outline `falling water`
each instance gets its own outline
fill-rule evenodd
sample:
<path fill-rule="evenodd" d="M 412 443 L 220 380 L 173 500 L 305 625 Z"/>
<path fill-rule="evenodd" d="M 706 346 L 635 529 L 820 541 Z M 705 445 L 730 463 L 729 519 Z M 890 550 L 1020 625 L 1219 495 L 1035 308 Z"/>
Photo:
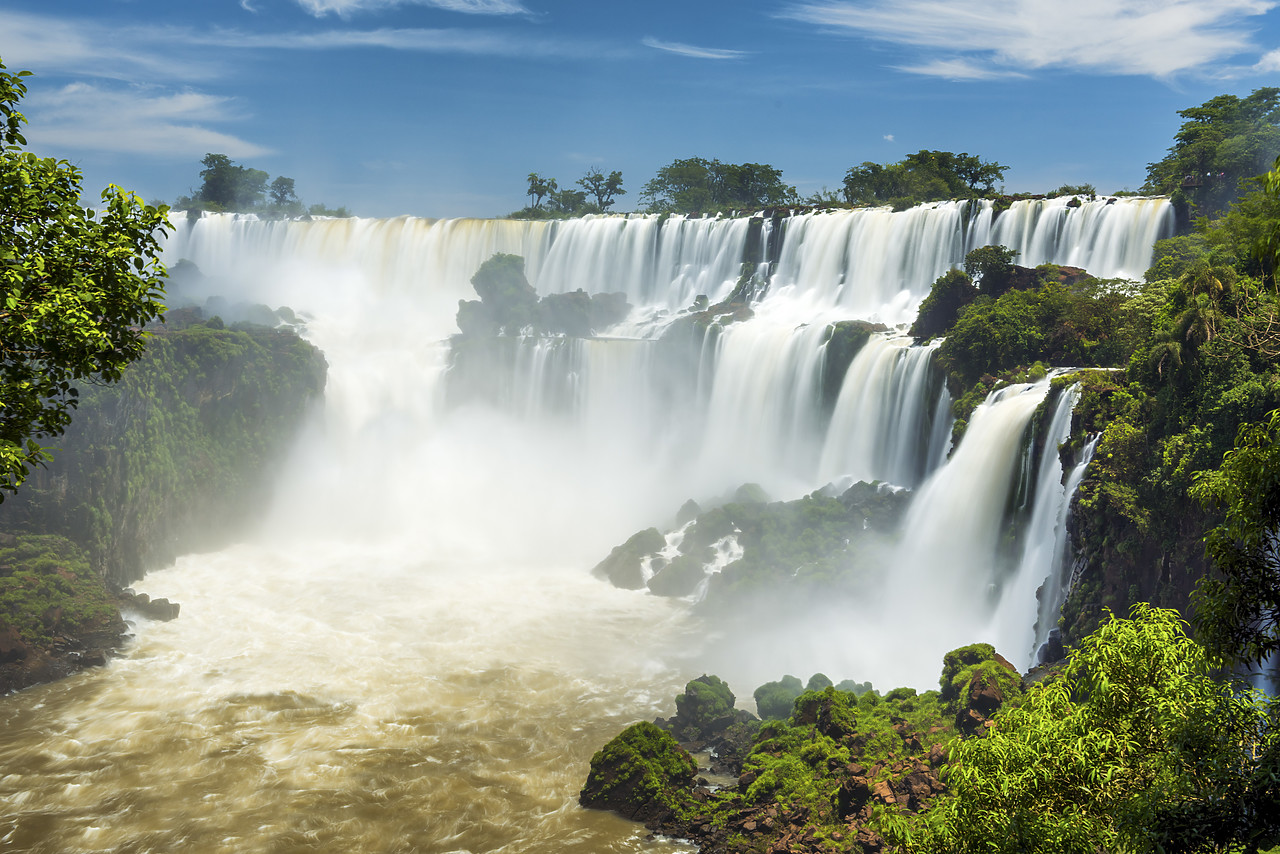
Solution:
<path fill-rule="evenodd" d="M 1039 461 L 1034 470 L 1035 490 L 1018 565 L 1011 578 L 1003 587 L 994 623 L 1003 627 L 1001 647 L 1012 660 L 1024 667 L 1034 664 L 1035 651 L 1045 638 L 1036 631 L 1040 625 L 1046 637 L 1050 626 L 1044 626 L 1041 617 L 1051 624 L 1050 611 L 1055 615 L 1061 603 L 1054 581 L 1061 572 L 1067 548 L 1066 516 L 1079 478 L 1073 469 L 1073 479 L 1064 484 L 1059 447 L 1070 438 L 1072 412 L 1079 396 L 1079 385 L 1073 385 L 1060 394 L 1054 406 Z M 1037 609 L 1037 588 L 1045 587 Z M 1087 460 L 1077 468 L 1081 475 Z"/>
<path fill-rule="evenodd" d="M 1152 239 L 1116 213 L 1167 219 L 1168 202 L 1117 201 L 1110 211 L 1019 203 L 998 217 L 987 204 L 943 203 L 905 212 L 846 211 L 787 217 L 754 233 L 745 220 L 605 216 L 565 222 L 397 219 L 266 222 L 220 215 L 176 224 L 165 259 L 191 259 L 208 278 L 190 294 L 292 307 L 331 366 L 324 410 L 299 438 L 273 503 L 240 547 L 184 558 L 138 586 L 183 603 L 180 620 L 140 626 L 127 654 L 103 669 L 29 691 L 0 705 L 0 847 L 15 851 L 674 851 L 616 817 L 580 810 L 574 802 L 591 753 L 628 721 L 670 713 L 669 700 L 688 677 L 719 670 L 741 695 L 789 670 L 929 687 L 943 651 L 986 632 L 1000 583 L 991 564 L 1027 421 L 1046 385 L 1013 388 L 983 404 L 945 466 L 948 396 L 927 378 L 928 351 L 878 337 L 850 365 L 836 400 L 824 399 L 830 324 L 853 318 L 906 322 L 934 279 L 1007 222 L 1028 222 L 1021 250 L 1109 275 L 1136 270 Z M 637 529 L 665 522 L 687 497 L 721 494 L 753 479 L 788 499 L 846 473 L 922 485 L 880 594 L 786 622 L 761 653 L 716 644 L 683 603 L 611 588 L 585 571 Z M 596 340 L 518 339 L 503 343 L 496 397 L 446 402 L 445 380 L 458 300 L 475 298 L 469 279 L 493 252 L 520 254 L 538 292 L 623 292 L 637 308 L 631 322 Z M 713 304 L 734 290 L 744 256 L 781 244 L 756 270 L 763 296 L 749 321 L 712 324 L 681 363 L 659 337 L 702 294 Z"/>

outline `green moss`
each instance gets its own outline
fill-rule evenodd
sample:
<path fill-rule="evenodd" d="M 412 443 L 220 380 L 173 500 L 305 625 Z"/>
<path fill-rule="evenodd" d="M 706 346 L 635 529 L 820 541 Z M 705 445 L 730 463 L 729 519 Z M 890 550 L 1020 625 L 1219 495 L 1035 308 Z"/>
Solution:
<path fill-rule="evenodd" d="M 47 469 L 37 472 L 23 490 L 0 506 L 0 525 L 4 530 L 58 533 L 85 549 L 91 568 L 123 587 L 150 568 L 168 562 L 181 550 L 211 547 L 235 527 L 247 521 L 265 499 L 274 464 L 282 458 L 310 406 L 322 396 L 327 366 L 317 350 L 291 332 L 251 326 L 223 330 L 198 323 L 176 330 L 157 329 L 149 338 L 146 351 L 116 386 L 84 388 L 75 420 L 55 448 L 55 460 Z"/>
<path fill-rule="evenodd" d="M 756 688 L 753 694 L 759 716 L 763 720 L 783 720 L 790 716 L 794 702 L 803 692 L 803 685 L 797 677 L 787 674 L 781 680 L 764 684 Z"/>
<path fill-rule="evenodd" d="M 14 628 L 25 643 L 47 648 L 58 634 L 73 634 L 99 626 L 115 618 L 116 612 L 101 578 L 92 572 L 84 551 L 67 539 L 56 535 L 22 535 L 14 538 L 12 544 L 0 548 L 0 621 Z"/>
<path fill-rule="evenodd" d="M 631 816 L 667 810 L 682 817 L 696 802 L 692 800 L 691 790 L 697 769 L 696 763 L 679 745 L 672 736 L 651 723 L 643 722 L 631 725 L 592 757 L 588 779 L 582 793 L 583 805 L 602 807 L 628 805 Z"/>
<path fill-rule="evenodd" d="M 682 728 L 691 728 L 696 739 L 710 724 L 733 712 L 736 698 L 725 682 L 713 675 L 704 675 L 687 683 L 684 693 L 676 696 L 677 720 Z"/>

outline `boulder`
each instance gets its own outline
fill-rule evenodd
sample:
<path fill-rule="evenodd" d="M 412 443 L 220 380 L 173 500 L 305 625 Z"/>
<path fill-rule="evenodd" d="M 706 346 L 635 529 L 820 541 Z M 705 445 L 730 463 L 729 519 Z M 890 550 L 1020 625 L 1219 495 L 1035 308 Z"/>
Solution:
<path fill-rule="evenodd" d="M 634 821 L 660 824 L 691 810 L 698 801 L 692 796 L 698 765 L 670 734 L 650 723 L 642 722 L 630 726 L 592 757 L 588 779 L 579 796 L 580 805 L 588 808 L 610 810 Z"/>

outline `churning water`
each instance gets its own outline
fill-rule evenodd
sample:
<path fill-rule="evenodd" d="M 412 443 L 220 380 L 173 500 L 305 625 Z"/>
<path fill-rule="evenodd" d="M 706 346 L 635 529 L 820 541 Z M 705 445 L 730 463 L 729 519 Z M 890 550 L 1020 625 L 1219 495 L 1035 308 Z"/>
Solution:
<path fill-rule="evenodd" d="M 1017 204 L 1000 218 L 950 202 L 901 213 L 859 210 L 786 219 L 770 289 L 751 320 L 725 328 L 686 366 L 662 364 L 653 338 L 700 293 L 714 301 L 732 291 L 752 235 L 744 221 L 601 217 L 563 223 L 395 219 L 266 224 L 217 216 L 177 227 L 166 259 L 191 258 L 209 278 L 205 293 L 293 308 L 331 364 L 325 402 L 285 463 L 274 503 L 242 546 L 186 557 L 137 586 L 183 604 L 172 624 L 141 624 L 125 655 L 104 668 L 0 702 L 0 847 L 7 851 L 164 852 L 589 852 L 675 850 L 624 820 L 576 807 L 590 755 L 629 721 L 672 713 L 671 696 L 701 671 L 721 672 L 740 696 L 786 672 L 931 687 L 948 643 L 1030 635 L 1036 602 L 1003 603 L 989 558 L 1030 416 L 1046 391 L 1042 383 L 992 398 L 944 467 L 946 397 L 929 379 L 928 354 L 887 336 L 868 345 L 830 408 L 820 400 L 826 324 L 848 318 L 906 321 L 936 276 L 1005 227 L 1029 262 L 1075 263 L 1107 276 L 1139 273 L 1169 213 L 1166 201 L 1126 199 L 1112 205 Z M 709 499 L 755 480 L 777 498 L 794 498 L 841 476 L 882 478 L 920 489 L 907 546 L 885 557 L 885 583 L 875 596 L 793 621 L 775 612 L 731 643 L 689 614 L 687 603 L 609 587 L 586 570 L 638 528 L 666 525 L 685 498 Z M 445 407 L 446 359 L 458 300 L 474 298 L 468 278 L 495 251 L 520 254 L 539 293 L 624 291 L 638 309 L 626 340 L 520 341 L 504 400 Z M 1031 591 L 1052 568 L 1033 564 L 1005 587 Z M 551 400 L 543 392 L 552 369 L 570 394 Z"/>

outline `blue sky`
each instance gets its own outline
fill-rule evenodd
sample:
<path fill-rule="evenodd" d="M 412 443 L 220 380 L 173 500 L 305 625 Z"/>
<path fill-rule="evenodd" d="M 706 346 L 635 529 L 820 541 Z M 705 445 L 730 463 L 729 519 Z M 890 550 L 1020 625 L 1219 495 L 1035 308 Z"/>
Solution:
<path fill-rule="evenodd" d="M 963 151 L 1005 164 L 1008 191 L 1043 191 L 1065 183 L 1094 183 L 1103 193 L 1142 185 L 1146 164 L 1163 156 L 1181 120 L 1176 112 L 1224 92 L 1243 96 L 1261 86 L 1280 85 L 1280 0 L 772 0 L 650 0 L 646 2 L 537 0 L 57 0 L 41 4 L 0 0 L 0 57 L 9 70 L 33 70 L 24 107 L 31 149 L 78 164 L 92 193 L 111 182 L 166 202 L 199 186 L 200 159 L 208 152 L 224 153 L 239 163 L 294 178 L 302 200 L 347 206 L 362 216 L 500 216 L 523 206 L 530 171 L 569 185 L 591 168 L 622 171 L 626 190 L 616 209 L 633 209 L 643 184 L 672 159 L 696 156 L 773 164 L 803 194 L 839 187 L 846 170 L 865 161 L 892 162 L 923 148 Z"/>

